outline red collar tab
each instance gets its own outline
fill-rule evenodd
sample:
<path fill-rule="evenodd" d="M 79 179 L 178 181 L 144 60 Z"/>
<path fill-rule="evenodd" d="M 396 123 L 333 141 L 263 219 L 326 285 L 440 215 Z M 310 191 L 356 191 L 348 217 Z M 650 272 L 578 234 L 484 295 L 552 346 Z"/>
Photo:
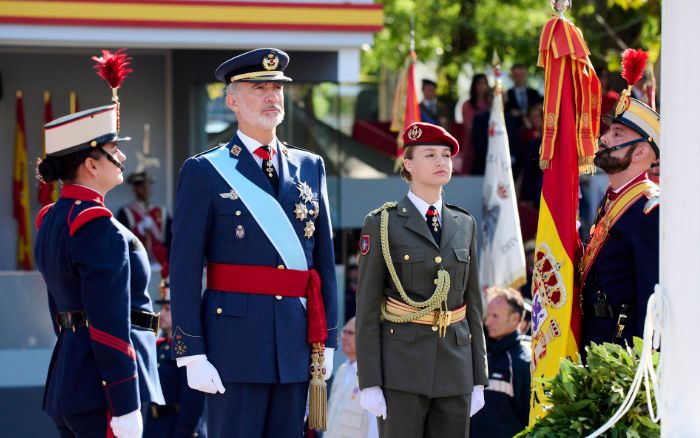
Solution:
<path fill-rule="evenodd" d="M 64 185 L 61 191 L 61 198 L 66 198 L 79 200 L 84 201 L 93 201 L 104 205 L 104 198 L 101 194 L 94 190 L 86 187 L 76 185 L 68 184 Z"/>
<path fill-rule="evenodd" d="M 636 183 L 645 180 L 649 178 L 647 172 L 643 172 L 635 178 L 620 189 L 615 193 L 610 186 L 608 189 L 607 196 L 608 200 L 613 201 L 622 194 L 630 187 Z"/>

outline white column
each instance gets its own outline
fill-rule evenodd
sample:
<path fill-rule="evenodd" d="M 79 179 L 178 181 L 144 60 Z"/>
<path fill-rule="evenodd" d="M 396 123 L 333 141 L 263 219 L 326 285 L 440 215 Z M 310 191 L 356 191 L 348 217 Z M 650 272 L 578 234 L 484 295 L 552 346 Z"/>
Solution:
<path fill-rule="evenodd" d="M 700 307 L 700 179 L 698 170 L 700 166 L 700 132 L 697 127 L 700 116 L 700 88 L 697 84 L 697 73 L 700 69 L 697 44 L 700 39 L 700 2 L 696 0 L 663 1 L 662 17 L 661 84 L 661 179 L 662 194 L 661 211 L 661 283 L 670 307 L 670 320 L 664 322 L 668 331 L 662 335 L 662 351 L 664 367 L 661 379 L 663 403 L 661 437 L 700 437 L 700 380 L 697 375 L 700 362 L 699 314 Z"/>
<path fill-rule="evenodd" d="M 357 48 L 342 48 L 338 50 L 338 55 L 337 74 L 338 82 L 358 82 L 361 68 L 360 63 L 360 50 Z"/>

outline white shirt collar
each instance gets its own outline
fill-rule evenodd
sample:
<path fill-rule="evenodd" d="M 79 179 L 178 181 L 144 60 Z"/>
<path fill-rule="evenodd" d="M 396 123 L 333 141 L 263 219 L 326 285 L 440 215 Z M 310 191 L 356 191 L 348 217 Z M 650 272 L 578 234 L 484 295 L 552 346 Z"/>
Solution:
<path fill-rule="evenodd" d="M 259 148 L 263 144 L 258 141 L 244 134 L 240 129 L 236 131 L 238 137 L 246 148 L 251 154 L 259 166 L 263 165 L 262 164 L 262 158 L 256 155 L 255 155 L 254 151 Z M 269 146 L 271 146 L 273 157 L 277 156 L 278 150 L 279 152 L 278 139 L 275 137 Z M 278 175 L 280 170 L 278 167 L 278 159 L 272 159 L 272 163 Z"/>
<path fill-rule="evenodd" d="M 425 216 L 426 213 L 431 205 L 435 207 L 439 214 L 437 219 L 442 226 L 442 199 L 440 198 L 433 204 L 429 204 L 409 190 L 407 196 L 414 205 L 421 215 L 421 216 Z"/>

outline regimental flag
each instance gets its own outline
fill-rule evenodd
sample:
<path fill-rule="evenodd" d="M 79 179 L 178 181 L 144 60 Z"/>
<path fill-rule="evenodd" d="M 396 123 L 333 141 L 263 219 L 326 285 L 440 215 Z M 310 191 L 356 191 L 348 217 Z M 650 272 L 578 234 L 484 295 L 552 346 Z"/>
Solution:
<path fill-rule="evenodd" d="M 52 183 L 45 183 L 40 180 L 38 190 L 38 201 L 43 206 L 50 204 L 56 201 L 58 197 L 58 185 L 56 182 Z M 52 110 L 51 96 L 49 91 L 44 91 L 44 124 L 50 123 L 53 119 Z M 42 159 L 46 157 L 45 142 L 45 136 L 42 132 Z"/>
<path fill-rule="evenodd" d="M 579 29 L 565 19 L 553 18 L 547 22 L 541 35 L 539 65 L 545 69 L 544 132 L 540 158 L 540 163 L 544 170 L 533 274 L 532 337 L 532 380 L 530 424 L 545 413 L 544 407 L 548 402 L 542 390 L 540 379 L 552 377 L 558 373 L 562 357 L 575 359 L 579 351 L 581 312 L 578 287 L 574 277 L 578 275 L 578 262 L 580 258 L 580 242 L 576 226 L 579 186 L 579 172 L 592 171 L 592 161 L 599 129 L 600 95 L 600 84 L 588 57 L 589 51 Z"/>
<path fill-rule="evenodd" d="M 405 67 L 401 72 L 397 84 L 393 102 L 391 130 L 398 133 L 397 142 L 396 159 L 400 158 L 403 154 L 403 145 L 402 134 L 407 127 L 416 122 L 420 122 L 420 116 L 419 105 L 415 80 L 415 65 L 417 57 L 413 49 L 407 58 Z"/>
<path fill-rule="evenodd" d="M 17 226 L 17 265 L 19 270 L 33 270 L 32 237 L 30 226 L 30 221 L 28 161 L 24 112 L 22 93 L 19 89 L 16 93 L 16 115 L 14 161 L 13 182 L 13 213 Z"/>
<path fill-rule="evenodd" d="M 518 288 L 526 283 L 526 271 L 524 250 L 517 207 L 511 165 L 511 158 L 503 110 L 502 85 L 499 78 L 496 87 L 490 117 L 488 146 L 484 178 L 483 195 L 482 246 L 479 260 L 480 276 L 481 287 L 506 287 Z"/>

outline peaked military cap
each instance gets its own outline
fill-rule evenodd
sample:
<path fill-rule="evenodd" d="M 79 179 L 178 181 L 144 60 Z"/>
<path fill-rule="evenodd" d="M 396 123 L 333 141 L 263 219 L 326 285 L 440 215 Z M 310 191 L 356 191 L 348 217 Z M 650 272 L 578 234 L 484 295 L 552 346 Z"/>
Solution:
<path fill-rule="evenodd" d="M 450 147 L 452 156 L 456 155 L 459 151 L 459 142 L 446 130 L 439 126 L 422 122 L 416 122 L 406 128 L 402 136 L 404 148 L 422 145 L 441 145 Z"/>
<path fill-rule="evenodd" d="M 46 156 L 59 156 L 111 142 L 128 141 L 131 137 L 120 137 L 118 131 L 118 104 L 113 104 L 85 110 L 58 118 L 45 125 Z"/>
<path fill-rule="evenodd" d="M 289 63 L 289 57 L 287 53 L 278 49 L 272 48 L 259 48 L 236 56 L 222 63 L 215 71 L 215 75 L 218 80 L 227 84 L 235 82 L 290 82 L 293 80 L 282 73 Z"/>
<path fill-rule="evenodd" d="M 140 172 L 136 172 L 131 174 L 127 177 L 127 184 L 142 184 L 147 182 L 150 183 L 155 183 L 155 178 L 147 171 Z"/>

